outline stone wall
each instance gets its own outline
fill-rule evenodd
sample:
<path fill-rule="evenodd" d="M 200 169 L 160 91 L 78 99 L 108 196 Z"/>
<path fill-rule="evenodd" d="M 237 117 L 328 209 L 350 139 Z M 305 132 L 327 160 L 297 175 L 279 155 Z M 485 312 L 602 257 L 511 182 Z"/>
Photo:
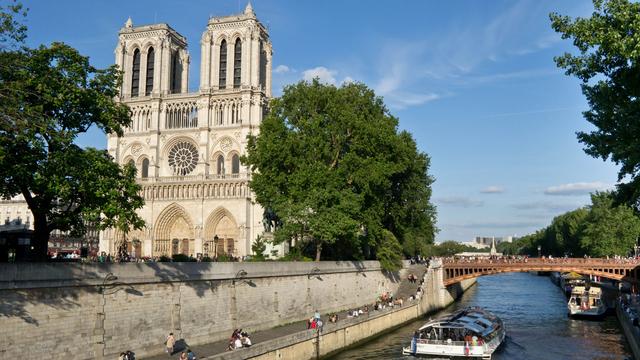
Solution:
<path fill-rule="evenodd" d="M 378 312 L 372 312 L 367 316 L 344 320 L 337 324 L 325 324 L 323 331 L 320 335 L 314 330 L 303 331 L 265 342 L 256 344 L 252 347 L 203 358 L 207 360 L 240 360 L 245 359 L 268 360 L 305 360 L 316 359 L 340 351 L 400 326 L 423 315 L 443 309 L 452 303 L 470 287 L 476 283 L 476 278 L 469 279 L 448 287 L 442 286 L 442 269 L 437 265 L 428 270 L 423 287 L 427 290 L 419 302 L 410 302 L 401 307 Z"/>
<path fill-rule="evenodd" d="M 184 263 L 98 264 L 0 264 L 0 345 L 0 358 L 86 359 L 116 356 L 121 350 L 132 349 L 140 358 L 158 353 L 166 336 L 170 331 L 194 345 L 223 339 L 238 326 L 252 332 L 304 319 L 317 310 L 324 313 L 342 310 L 373 302 L 383 291 L 395 291 L 398 285 L 396 276 L 384 275 L 377 262 L 366 262 L 346 262 L 292 263 L 278 262 L 256 263 Z"/>

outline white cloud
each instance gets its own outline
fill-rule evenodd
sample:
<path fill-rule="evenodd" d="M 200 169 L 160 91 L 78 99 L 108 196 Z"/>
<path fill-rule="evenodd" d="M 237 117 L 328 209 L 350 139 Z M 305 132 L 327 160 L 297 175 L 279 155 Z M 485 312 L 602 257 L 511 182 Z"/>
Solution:
<path fill-rule="evenodd" d="M 465 224 L 451 224 L 450 226 L 462 228 L 466 228 L 477 229 L 481 228 L 484 229 L 497 229 L 501 228 L 505 229 L 522 228 L 534 228 L 543 227 L 544 223 L 533 221 L 507 221 L 503 222 L 499 221 L 497 222 L 477 222 Z"/>
<path fill-rule="evenodd" d="M 591 193 L 597 191 L 601 191 L 613 189 L 613 185 L 600 182 L 580 182 L 578 183 L 571 183 L 548 187 L 548 188 L 543 191 L 547 195 L 555 195 L 568 196 L 583 195 Z"/>
<path fill-rule="evenodd" d="M 279 65 L 275 68 L 274 72 L 279 74 L 282 73 L 286 73 L 292 70 L 287 66 L 285 65 Z"/>
<path fill-rule="evenodd" d="M 574 203 L 560 203 L 545 201 L 533 201 L 531 202 L 520 203 L 512 205 L 512 207 L 519 210 L 523 210 L 527 211 L 532 210 L 543 210 L 546 212 L 555 213 L 571 211 L 581 207 L 586 204 Z"/>
<path fill-rule="evenodd" d="M 336 83 L 335 75 L 337 74 L 337 71 L 328 69 L 322 66 L 321 66 L 303 71 L 303 79 L 306 81 L 312 81 L 314 78 L 318 78 L 320 82 L 335 85 Z"/>
<path fill-rule="evenodd" d="M 342 84 L 347 84 L 354 83 L 355 81 L 352 77 L 348 76 L 347 76 L 342 80 Z"/>
<path fill-rule="evenodd" d="M 434 200 L 441 205 L 448 205 L 458 207 L 462 207 L 466 208 L 473 207 L 480 207 L 484 205 L 484 202 L 466 197 L 456 196 L 449 197 L 443 197 Z"/>
<path fill-rule="evenodd" d="M 502 193 L 505 191 L 503 187 L 499 186 L 488 186 L 480 191 L 481 193 L 490 194 L 495 194 Z"/>

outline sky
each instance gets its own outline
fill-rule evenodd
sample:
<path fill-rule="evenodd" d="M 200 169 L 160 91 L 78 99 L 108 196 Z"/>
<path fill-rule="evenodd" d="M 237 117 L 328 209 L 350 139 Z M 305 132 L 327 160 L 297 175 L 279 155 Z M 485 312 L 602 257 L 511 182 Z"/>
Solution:
<path fill-rule="evenodd" d="M 590 203 L 589 192 L 612 188 L 616 182 L 618 165 L 585 155 L 574 133 L 595 129 L 581 116 L 588 106 L 577 82 L 555 66 L 553 57 L 574 50 L 570 40 L 564 40 L 551 29 L 549 18 L 551 12 L 572 16 L 589 16 L 593 9 L 590 1 L 512 0 L 477 1 L 471 0 L 433 1 L 362 1 L 350 0 L 298 1 L 254 0 L 252 4 L 257 17 L 268 28 L 273 46 L 273 93 L 279 96 L 284 85 L 319 77 L 321 81 L 337 85 L 350 81 L 363 82 L 382 97 L 391 114 L 399 119 L 400 129 L 412 132 L 420 150 L 431 157 L 430 175 L 435 178 L 432 200 L 437 207 L 437 241 L 471 241 L 476 236 L 522 236 L 547 226 L 555 216 Z M 32 0 L 23 2 L 30 9 L 26 22 L 29 29 L 27 43 L 31 46 L 61 41 L 75 47 L 97 67 L 113 65 L 118 32 L 129 16 L 136 25 L 166 22 L 188 39 L 191 61 L 189 88 L 193 91 L 198 89 L 200 57 L 199 41 L 210 16 L 220 16 L 242 12 L 247 2 L 235 0 L 132 1 L 104 0 L 54 1 Z M 96 128 L 78 140 L 82 146 L 106 147 L 106 136 Z"/>

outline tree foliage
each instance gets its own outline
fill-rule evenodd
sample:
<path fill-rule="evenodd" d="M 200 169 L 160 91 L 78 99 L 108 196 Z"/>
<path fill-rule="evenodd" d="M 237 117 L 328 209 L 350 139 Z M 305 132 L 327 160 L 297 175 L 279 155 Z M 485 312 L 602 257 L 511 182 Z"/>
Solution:
<path fill-rule="evenodd" d="M 415 142 L 407 132 L 397 132 L 398 120 L 390 115 L 380 98 L 362 84 L 346 84 L 339 88 L 316 81 L 302 82 L 286 87 L 282 97 L 272 100 L 269 113 L 262 122 L 259 136 L 249 138 L 248 153 L 242 161 L 250 166 L 253 174 L 250 184 L 259 203 L 275 212 L 283 223 L 274 234 L 276 243 L 286 241 L 303 250 L 309 248 L 314 249 L 316 261 L 323 254 L 334 259 L 359 259 L 384 257 L 396 252 L 401 256 L 403 243 L 408 252 L 414 252 L 423 244 L 430 244 L 434 238 L 435 209 L 430 202 L 432 178 L 428 175 L 429 157 L 417 151 Z M 414 244 L 407 244 L 410 238 Z"/>
<path fill-rule="evenodd" d="M 508 245 L 499 244 L 498 249 L 507 254 L 526 254 L 537 257 L 539 245 L 543 255 L 580 257 L 584 255 L 598 257 L 618 255 L 625 256 L 631 253 L 640 233 L 640 219 L 629 206 L 624 204 L 616 205 L 614 200 L 615 196 L 612 192 L 597 192 L 591 196 L 592 205 L 577 209 L 555 217 L 549 226 L 534 233 L 523 237 Z"/>
<path fill-rule="evenodd" d="M 586 120 L 595 125 L 596 130 L 589 132 L 578 132 L 578 140 L 585 145 L 585 152 L 594 157 L 601 157 L 604 161 L 609 158 L 621 167 L 618 174 L 619 182 L 630 177 L 630 182 L 618 184 L 618 199 L 626 202 L 638 208 L 640 204 L 640 93 L 640 3 L 626 0 L 594 0 L 594 11 L 591 17 L 574 19 L 556 14 L 551 14 L 552 25 L 555 31 L 561 33 L 563 39 L 572 39 L 579 53 L 575 55 L 567 53 L 555 58 L 557 65 L 566 70 L 566 74 L 577 77 L 582 82 L 581 87 L 589 105 L 589 109 L 583 113 Z"/>
<path fill-rule="evenodd" d="M 96 126 L 106 132 L 122 133 L 122 128 L 130 123 L 128 106 L 115 102 L 120 82 L 120 74 L 115 67 L 101 70 L 90 65 L 88 58 L 81 55 L 74 49 L 60 42 L 34 49 L 22 48 L 15 50 L 4 49 L 0 54 L 0 179 L 0 196 L 7 199 L 22 194 L 32 212 L 37 254 L 43 258 L 46 254 L 49 234 L 54 229 L 80 234 L 84 233 L 86 221 L 94 222 L 100 229 L 113 226 L 126 233 L 130 227 L 141 228 L 144 224 L 135 211 L 143 205 L 143 199 L 138 195 L 140 188 L 135 182 L 135 169 L 128 167 L 122 168 L 116 164 L 106 151 L 79 147 L 74 142 L 79 135 Z M 6 18 L 8 12 L 3 12 L 2 39 L 22 40 L 23 28 Z"/>

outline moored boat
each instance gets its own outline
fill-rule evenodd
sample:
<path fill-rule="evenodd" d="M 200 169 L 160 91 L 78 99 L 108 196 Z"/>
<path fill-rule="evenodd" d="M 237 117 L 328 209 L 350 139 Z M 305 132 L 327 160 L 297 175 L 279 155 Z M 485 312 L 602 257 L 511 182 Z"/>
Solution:
<path fill-rule="evenodd" d="M 568 315 L 576 317 L 599 317 L 604 315 L 607 309 L 607 307 L 603 300 L 603 295 L 601 287 L 591 286 L 575 286 L 572 290 L 570 298 L 567 305 L 568 309 Z"/>
<path fill-rule="evenodd" d="M 491 359 L 491 356 L 504 340 L 506 333 L 502 320 L 490 312 L 478 307 L 471 307 L 456 312 L 440 319 L 429 321 L 415 332 L 410 347 L 403 347 L 403 355 L 419 355 Z"/>

